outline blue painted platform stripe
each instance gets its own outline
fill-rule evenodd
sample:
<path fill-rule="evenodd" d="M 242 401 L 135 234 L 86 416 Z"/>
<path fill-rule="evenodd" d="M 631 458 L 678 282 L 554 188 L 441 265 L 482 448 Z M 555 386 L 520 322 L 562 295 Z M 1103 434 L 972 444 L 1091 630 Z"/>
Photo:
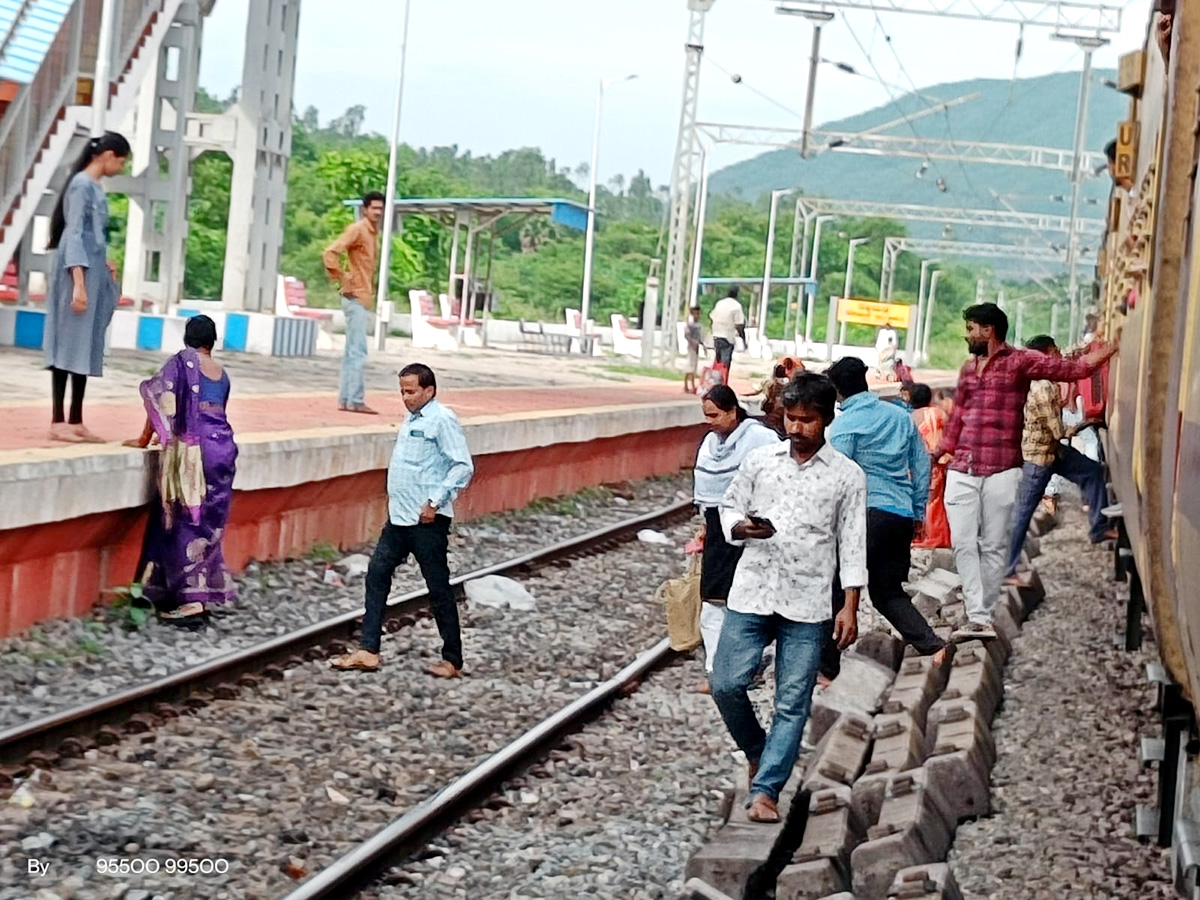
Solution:
<path fill-rule="evenodd" d="M 237 313 L 230 313 L 226 318 L 224 348 L 230 350 L 245 351 L 247 347 L 249 327 L 249 315 Z"/>
<path fill-rule="evenodd" d="M 29 310 L 18 310 L 16 314 L 14 341 L 15 346 L 33 349 L 42 349 L 45 323 L 45 312 Z"/>
<path fill-rule="evenodd" d="M 162 349 L 163 335 L 163 317 L 142 315 L 139 319 L 138 324 L 136 345 L 139 350 L 157 351 Z"/>
<path fill-rule="evenodd" d="M 193 309 L 177 309 L 176 314 L 181 317 L 190 318 L 201 314 L 199 310 Z"/>
<path fill-rule="evenodd" d="M 304 319 L 276 318 L 274 325 L 274 330 L 272 354 L 276 356 L 312 356 L 315 352 L 317 321 Z"/>

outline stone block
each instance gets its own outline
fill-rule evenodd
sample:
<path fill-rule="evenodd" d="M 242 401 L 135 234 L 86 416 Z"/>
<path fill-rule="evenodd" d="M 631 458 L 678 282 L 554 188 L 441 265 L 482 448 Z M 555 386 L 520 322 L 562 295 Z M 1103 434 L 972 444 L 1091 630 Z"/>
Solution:
<path fill-rule="evenodd" d="M 899 772 L 920 766 L 925 758 L 924 734 L 911 712 L 906 710 L 895 713 L 884 713 L 875 717 L 874 741 L 870 760 L 864 770 L 865 775 L 889 771 Z"/>
<path fill-rule="evenodd" d="M 885 797 L 887 786 L 896 770 L 887 769 L 880 771 L 866 771 L 852 786 L 852 804 L 855 814 L 867 830 L 877 824 Z"/>
<path fill-rule="evenodd" d="M 805 736 L 809 744 L 817 744 L 843 713 L 855 713 L 861 715 L 871 715 L 878 710 L 883 696 L 895 676 L 895 671 L 871 659 L 848 653 L 843 655 L 839 675 L 828 688 L 814 699 Z"/>
<path fill-rule="evenodd" d="M 962 584 L 962 580 L 954 567 L 943 567 L 933 566 L 927 572 L 925 576 L 926 579 L 946 586 L 952 589 L 961 589 Z"/>
<path fill-rule="evenodd" d="M 910 595 L 926 595 L 934 600 L 939 604 L 948 602 L 957 594 L 961 592 L 961 582 L 957 574 L 936 569 L 931 571 L 915 582 L 909 583 L 906 587 Z"/>
<path fill-rule="evenodd" d="M 1028 556 L 1030 560 L 1035 559 L 1041 555 L 1040 544 L 1040 537 L 1027 535 L 1024 547 L 1024 553 Z"/>
<path fill-rule="evenodd" d="M 941 618 L 955 627 L 961 626 L 967 620 L 965 602 L 957 601 L 943 606 L 940 612 Z"/>
<path fill-rule="evenodd" d="M 944 800 L 929 780 L 923 768 L 908 772 L 893 775 L 887 789 L 878 824 L 868 830 L 868 840 L 854 849 L 851 859 L 853 892 L 859 900 L 886 900 L 887 892 L 899 870 L 914 866 L 943 860 L 948 852 L 953 831 Z"/>
<path fill-rule="evenodd" d="M 781 794 L 779 805 L 781 823 L 769 824 L 751 822 L 747 816 L 746 804 L 748 789 L 745 774 L 739 779 L 739 785 L 735 793 L 729 817 L 712 838 L 698 849 L 688 861 L 685 870 L 685 880 L 695 878 L 702 880 L 712 887 L 733 897 L 742 897 L 753 872 L 766 861 L 780 835 L 793 801 L 797 796 L 808 798 L 806 793 L 798 793 L 801 781 L 801 768 L 797 767 Z"/>
<path fill-rule="evenodd" d="M 934 596 L 919 591 L 911 595 L 911 600 L 914 608 L 927 620 L 938 616 L 943 606 L 943 602 Z"/>
<path fill-rule="evenodd" d="M 979 743 L 986 769 L 990 771 L 995 762 L 996 752 L 989 725 L 990 719 L 984 718 L 983 712 L 974 701 L 958 699 L 941 699 L 930 708 L 928 723 L 925 732 L 925 748 L 927 758 L 933 756 L 939 746 L 957 746 L 956 740 L 961 736 L 964 742 L 969 735 Z"/>
<path fill-rule="evenodd" d="M 884 699 L 882 709 L 884 713 L 893 714 L 908 711 L 923 732 L 927 711 L 946 686 L 949 666 L 935 666 L 931 657 L 918 657 L 906 658 Z"/>
<path fill-rule="evenodd" d="M 862 840 L 865 828 L 853 811 L 850 788 L 844 787 L 812 793 L 809 816 L 803 840 L 789 865 L 782 870 L 776 884 L 776 900 L 814 900 L 849 888 L 850 855 L 855 845 Z"/>
<path fill-rule="evenodd" d="M 844 786 L 848 789 L 859 775 L 869 755 L 873 732 L 873 720 L 871 716 L 850 712 L 841 715 L 833 726 L 823 737 L 805 773 L 804 789 L 816 792 L 828 788 Z"/>
<path fill-rule="evenodd" d="M 930 557 L 930 570 L 938 569 L 942 569 L 953 572 L 957 572 L 956 562 L 954 552 L 951 548 L 939 548 L 932 551 Z"/>
<path fill-rule="evenodd" d="M 932 753 L 926 761 L 924 767 L 930 781 L 946 800 L 949 814 L 959 823 L 968 819 L 986 816 L 990 813 L 990 766 L 986 760 L 990 738 L 985 725 L 981 725 L 970 732 L 942 733 Z"/>
<path fill-rule="evenodd" d="M 904 869 L 898 872 L 888 892 L 888 897 L 897 900 L 962 900 L 962 894 L 947 863 L 934 863 Z"/>
<path fill-rule="evenodd" d="M 889 631 L 878 629 L 862 635 L 850 649 L 851 652 L 872 660 L 895 671 L 899 669 L 904 653 L 905 644 L 901 639 Z"/>
<path fill-rule="evenodd" d="M 1016 590 L 1023 603 L 1027 616 L 1035 610 L 1043 601 L 1046 593 L 1044 585 L 1036 568 L 1032 568 L 1022 575 L 1022 584 L 1017 586 L 1009 585 L 1004 586 L 1009 590 Z"/>
<path fill-rule="evenodd" d="M 1019 591 L 1012 586 L 1007 585 L 1002 588 L 998 605 L 1007 608 L 1014 622 L 1019 625 L 1023 623 L 1025 618 L 1025 606 Z"/>

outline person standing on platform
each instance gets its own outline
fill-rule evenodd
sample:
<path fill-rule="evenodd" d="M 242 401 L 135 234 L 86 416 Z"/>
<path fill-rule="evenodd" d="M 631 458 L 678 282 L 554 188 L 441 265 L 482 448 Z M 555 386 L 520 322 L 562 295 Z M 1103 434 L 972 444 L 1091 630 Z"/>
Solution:
<path fill-rule="evenodd" d="M 1007 345 L 1008 316 L 995 304 L 984 302 L 963 311 L 968 349 L 972 357 L 961 369 L 955 394 L 955 405 L 938 454 L 940 462 L 949 465 L 945 502 L 958 574 L 962 580 L 968 623 L 952 635 L 953 640 L 994 639 L 992 622 L 1010 550 L 1012 520 L 1021 478 L 1024 408 L 1030 385 L 1034 380 L 1075 381 L 1089 375 L 1116 353 L 1117 348 L 1095 345 L 1085 356 L 1068 360 Z"/>
<path fill-rule="evenodd" d="M 745 319 L 745 312 L 739 300 L 739 287 L 735 285 L 729 288 L 728 295 L 716 303 L 710 315 L 711 327 L 714 346 L 714 365 L 725 367 L 725 383 L 729 384 L 729 377 L 736 338 L 740 337 L 746 348 Z"/>
<path fill-rule="evenodd" d="M 921 536 L 914 538 L 912 547 L 924 549 L 950 548 L 951 540 L 944 502 L 946 466 L 938 463 L 934 456 L 941 442 L 948 419 L 948 414 L 941 406 L 933 403 L 931 390 L 926 384 L 913 384 L 910 390 L 911 416 L 924 445 L 931 458 L 930 488 Z"/>
<path fill-rule="evenodd" d="M 810 707 L 825 637 L 831 630 L 841 650 L 855 641 L 860 588 L 867 583 L 866 511 L 867 481 L 863 471 L 824 440 L 825 430 L 834 419 L 836 390 L 824 375 L 800 373 L 783 394 L 788 441 L 754 450 L 743 462 L 721 502 L 721 525 L 729 543 L 746 547 L 732 582 L 711 682 L 713 698 L 733 739 L 746 756 L 750 779 L 749 819 L 759 822 L 778 822 L 778 796 L 793 770 Z M 747 693 L 768 644 L 775 642 L 775 713 L 769 733 L 764 733 Z M 834 621 L 830 621 L 830 596 L 836 576 L 845 587 L 845 605 Z"/>
<path fill-rule="evenodd" d="M 1107 505 L 1107 490 L 1103 467 L 1061 440 L 1066 436 L 1063 423 L 1061 393 L 1057 384 L 1048 380 L 1038 380 L 1031 383 L 1024 411 L 1024 425 L 1021 448 L 1024 461 L 1013 525 L 1006 575 L 1008 583 L 1017 583 L 1016 570 L 1030 523 L 1053 475 L 1058 475 L 1080 486 L 1090 519 L 1089 539 L 1093 544 L 1116 539 L 1117 531 L 1110 528 L 1101 510 Z M 1053 338 L 1047 335 L 1040 335 L 1027 342 L 1027 349 L 1056 358 L 1062 358 Z"/>
<path fill-rule="evenodd" d="M 436 400 L 436 374 L 426 365 L 414 363 L 400 370 L 401 397 L 409 414 L 400 429 L 389 467 L 387 481 L 389 516 L 370 560 L 365 582 L 365 610 L 359 649 L 330 661 L 333 668 L 369 670 L 379 669 L 382 624 L 394 572 L 412 554 L 418 563 L 429 592 L 432 610 L 443 644 L 441 661 L 424 669 L 428 674 L 442 678 L 460 677 L 463 661 L 458 609 L 451 585 L 448 563 L 448 542 L 455 498 L 468 486 L 475 469 L 458 416 Z"/>
<path fill-rule="evenodd" d="M 54 209 L 51 220 L 48 247 L 57 251 L 52 266 L 44 332 L 45 366 L 51 370 L 53 407 L 50 437 L 55 441 L 100 443 L 105 442 L 83 425 L 82 410 L 88 376 L 102 377 L 106 333 L 119 299 L 119 290 L 107 260 L 108 203 L 100 179 L 121 174 L 132 152 L 129 143 L 121 134 L 106 132 L 103 136 L 90 138 L 75 164 L 71 176 Z M 68 379 L 72 390 L 69 416 L 64 409 Z"/>
<path fill-rule="evenodd" d="M 345 347 L 339 382 L 338 410 L 374 415 L 378 412 L 365 404 L 364 370 L 368 354 L 367 334 L 369 314 L 375 307 L 374 283 L 378 253 L 378 227 L 384 214 L 385 198 L 381 192 L 369 192 L 362 197 L 362 217 L 347 226 L 339 238 L 327 247 L 323 254 L 323 263 L 332 281 L 339 285 L 345 322 Z M 349 267 L 343 270 L 341 258 L 344 253 Z"/>
<path fill-rule="evenodd" d="M 140 438 L 125 442 L 127 446 L 146 448 L 154 438 L 161 448 L 157 503 L 152 503 L 139 568 L 144 595 L 163 622 L 180 625 L 198 623 L 212 607 L 230 603 L 236 599 L 236 585 L 225 563 L 222 544 L 231 508 L 238 449 L 225 413 L 231 386 L 228 374 L 211 356 L 218 337 L 214 321 L 206 315 L 188 318 L 184 334 L 185 349 L 173 356 L 156 375 L 141 384 L 140 391 L 148 418 Z"/>
<path fill-rule="evenodd" d="M 897 332 L 889 325 L 885 325 L 878 330 L 875 346 L 877 353 L 877 369 L 880 378 L 886 381 L 891 381 L 896 377 L 895 370 L 896 354 L 898 346 Z"/>
<path fill-rule="evenodd" d="M 700 321 L 701 311 L 700 306 L 692 306 L 689 311 L 688 319 L 685 325 L 685 337 L 687 353 L 687 364 L 684 380 L 683 392 L 697 394 L 697 372 L 699 364 L 699 354 L 702 347 L 702 330 Z"/>
<path fill-rule="evenodd" d="M 759 447 L 780 445 L 780 439 L 775 432 L 748 416 L 732 389 L 725 385 L 717 385 L 708 391 L 702 401 L 703 414 L 711 430 L 701 443 L 694 468 L 694 501 L 704 520 L 702 531 L 703 546 L 700 591 L 702 601 L 700 625 L 705 649 L 706 670 L 711 675 L 725 613 L 725 605 L 738 563 L 742 555 L 742 547 L 729 544 L 725 539 L 720 522 L 720 506 L 725 493 L 746 456 Z"/>
<path fill-rule="evenodd" d="M 885 401 L 868 390 L 866 364 L 858 357 L 846 357 L 833 364 L 825 373 L 836 388 L 842 411 L 829 428 L 827 438 L 831 446 L 861 467 L 867 478 L 867 554 L 868 590 L 872 604 L 920 655 L 933 655 L 935 666 L 945 664 L 949 646 L 933 632 L 902 586 L 910 574 L 912 540 L 920 535 L 929 492 L 931 463 L 928 452 L 909 413 L 896 404 Z M 822 683 L 827 684 L 840 672 L 840 653 L 830 634 L 826 636 L 821 669 Z M 844 595 L 835 579 L 832 596 L 834 617 L 841 611 Z"/>

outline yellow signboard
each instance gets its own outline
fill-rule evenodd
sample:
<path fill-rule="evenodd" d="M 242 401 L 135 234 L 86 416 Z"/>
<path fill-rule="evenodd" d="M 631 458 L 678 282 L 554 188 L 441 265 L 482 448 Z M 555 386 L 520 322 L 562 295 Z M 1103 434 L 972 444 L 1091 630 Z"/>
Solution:
<path fill-rule="evenodd" d="M 869 325 L 879 327 L 888 326 L 908 329 L 912 306 L 904 304 L 891 304 L 852 298 L 838 300 L 837 309 L 838 322 Z"/>

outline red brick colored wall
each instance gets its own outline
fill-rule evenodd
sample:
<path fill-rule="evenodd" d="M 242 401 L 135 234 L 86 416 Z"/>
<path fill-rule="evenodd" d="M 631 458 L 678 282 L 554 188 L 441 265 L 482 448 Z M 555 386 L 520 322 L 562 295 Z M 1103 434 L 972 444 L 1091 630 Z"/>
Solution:
<path fill-rule="evenodd" d="M 104 590 L 132 582 L 145 526 L 144 510 L 128 509 L 0 532 L 0 637 L 20 632 L 40 620 L 85 615 L 102 597 Z M 536 499 L 567 494 L 593 485 L 665 475 L 690 466 L 704 431 L 703 425 L 675 428 L 580 443 L 568 443 L 477 457 L 475 480 L 456 505 L 456 515 L 465 520 L 523 506 Z M 373 538 L 386 516 L 385 471 L 381 470 L 285 488 L 235 493 L 224 548 L 231 569 L 240 573 L 251 560 L 278 560 L 303 554 L 317 543 L 328 542 L 346 548 Z"/>

